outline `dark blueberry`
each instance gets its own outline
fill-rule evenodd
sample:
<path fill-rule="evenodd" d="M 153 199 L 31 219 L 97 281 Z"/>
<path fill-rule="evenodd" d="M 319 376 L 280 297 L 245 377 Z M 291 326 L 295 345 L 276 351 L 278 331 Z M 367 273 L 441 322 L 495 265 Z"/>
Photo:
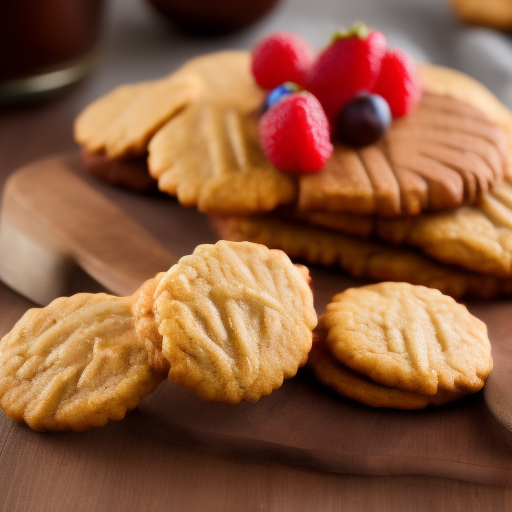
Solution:
<path fill-rule="evenodd" d="M 300 87 L 296 84 L 292 82 L 285 82 L 271 91 L 268 95 L 264 104 L 262 108 L 262 114 L 264 113 L 281 99 L 285 96 L 299 91 Z"/>
<path fill-rule="evenodd" d="M 335 130 L 335 138 L 349 145 L 359 147 L 365 146 L 375 142 L 381 138 L 390 125 L 392 118 L 389 106 L 385 99 L 380 95 L 365 93 L 361 93 L 348 102 L 341 112 L 336 121 Z"/>

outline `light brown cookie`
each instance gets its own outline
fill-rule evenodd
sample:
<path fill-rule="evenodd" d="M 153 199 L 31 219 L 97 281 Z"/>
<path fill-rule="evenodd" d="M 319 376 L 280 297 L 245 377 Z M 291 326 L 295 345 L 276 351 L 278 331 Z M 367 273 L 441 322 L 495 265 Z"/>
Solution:
<path fill-rule="evenodd" d="M 295 177 L 278 171 L 264 156 L 259 146 L 258 135 L 258 120 L 265 92 L 258 88 L 251 76 L 249 54 L 242 52 L 227 52 L 197 59 L 194 68 L 190 62 L 189 68 L 200 75 L 204 86 L 204 93 L 199 100 L 190 105 L 161 129 L 150 142 L 148 163 L 151 175 L 158 179 L 159 189 L 177 197 L 182 205 L 189 206 L 197 205 L 199 211 L 224 213 L 229 212 L 247 213 L 273 210 L 277 205 L 292 202 L 296 196 L 297 186 Z"/>
<path fill-rule="evenodd" d="M 75 140 L 90 153 L 102 153 L 111 159 L 136 157 L 146 155 L 149 140 L 162 125 L 176 113 L 200 94 L 203 85 L 194 74 L 186 73 L 176 73 L 168 77 L 155 81 L 121 86 L 90 104 L 76 119 L 74 127 Z"/>
<path fill-rule="evenodd" d="M 297 202 L 301 210 L 324 210 L 388 216 L 412 215 L 428 209 L 444 209 L 474 202 L 480 194 L 502 179 L 512 153 L 512 117 L 508 110 L 482 85 L 466 76 L 449 69 L 426 66 L 419 68 L 424 94 L 417 111 L 395 121 L 384 138 L 375 144 L 359 150 L 338 144 L 323 170 L 316 174 L 294 176 L 277 171 L 265 158 L 258 144 L 258 121 L 264 93 L 255 83 L 250 73 L 249 54 L 245 52 L 224 52 L 194 59 L 167 78 L 155 82 L 121 88 L 94 103 L 79 116 L 75 128 L 75 138 L 88 152 L 101 153 L 112 159 L 149 154 L 148 162 L 151 175 L 157 179 L 160 190 L 176 196 L 184 206 L 197 206 L 200 211 L 217 214 L 238 215 L 271 211 L 280 205 Z"/>
<path fill-rule="evenodd" d="M 322 226 L 365 237 L 373 234 L 386 241 L 395 244 L 405 244 L 420 248 L 424 253 L 441 262 L 460 266 L 476 272 L 504 277 L 512 277 L 512 192 L 511 177 L 508 181 L 496 186 L 492 191 L 482 196 L 477 205 L 458 208 L 450 211 L 434 213 L 424 213 L 414 217 L 389 219 L 375 217 L 326 212 L 315 212 L 305 216 L 311 224 Z"/>
<path fill-rule="evenodd" d="M 492 368 L 491 349 L 485 324 L 468 312 L 467 308 L 437 290 L 405 283 L 385 282 L 358 288 L 351 288 L 333 297 L 322 318 L 322 324 L 326 330 L 326 343 L 334 357 L 343 364 L 382 385 L 430 395 L 440 392 L 446 393 L 465 394 L 475 392 L 482 388 Z"/>
<path fill-rule="evenodd" d="M 166 273 L 157 287 L 153 309 L 160 334 L 163 338 L 162 351 L 170 363 L 169 380 L 193 389 L 202 399 L 236 403 L 242 400 L 255 401 L 279 387 L 285 378 L 292 377 L 305 362 L 312 343 L 312 331 L 317 322 L 311 291 L 302 271 L 295 267 L 282 251 L 269 250 L 262 245 L 221 241 L 214 245 L 200 245 L 192 255 L 184 257 Z"/>
<path fill-rule="evenodd" d="M 472 24 L 484 25 L 504 30 L 510 30 L 512 27 L 512 2 L 508 0 L 448 0 L 462 20 Z"/>
<path fill-rule="evenodd" d="M 0 342 L 0 405 L 9 417 L 18 421 L 24 420 L 34 430 L 84 430 L 90 427 L 103 425 L 109 420 L 120 420 L 146 396 L 155 390 L 166 375 L 150 369 L 144 343 L 136 334 L 131 298 L 119 298 L 104 294 L 78 294 L 71 297 L 57 299 L 45 308 L 29 310 Z"/>
<path fill-rule="evenodd" d="M 427 395 L 404 390 L 396 387 L 390 387 L 379 384 L 359 373 L 352 370 L 335 359 L 324 344 L 324 342 L 315 342 L 308 358 L 308 365 L 312 368 L 316 378 L 323 384 L 333 389 L 341 395 L 372 407 L 379 407 L 409 410 L 423 409 L 431 404 L 440 405 L 458 398 L 463 395 L 444 393 L 438 393 L 434 395 Z"/>
<path fill-rule="evenodd" d="M 266 245 L 271 248 L 284 250 L 291 258 L 301 259 L 309 263 L 327 266 L 338 265 L 345 271 L 354 277 L 369 278 L 381 281 L 404 281 L 415 284 L 436 288 L 442 292 L 456 298 L 467 296 L 486 298 L 512 294 L 512 278 L 505 279 L 469 271 L 461 268 L 440 263 L 410 248 L 391 246 L 383 242 L 362 239 L 329 229 L 317 227 L 271 215 L 263 215 L 251 217 L 239 217 L 219 218 L 213 219 L 213 225 L 222 238 L 238 241 L 245 240 Z"/>

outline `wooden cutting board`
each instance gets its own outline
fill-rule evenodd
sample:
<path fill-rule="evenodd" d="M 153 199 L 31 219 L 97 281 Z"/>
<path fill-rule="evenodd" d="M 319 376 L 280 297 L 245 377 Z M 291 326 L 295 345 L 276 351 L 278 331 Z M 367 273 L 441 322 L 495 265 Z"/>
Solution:
<path fill-rule="evenodd" d="M 369 408 L 340 397 L 317 383 L 306 368 L 276 391 L 255 404 L 247 403 L 236 405 L 203 402 L 186 389 L 165 382 L 138 406 L 144 418 L 141 428 L 149 434 L 202 446 L 209 449 L 267 458 L 327 471 L 390 475 L 423 474 L 512 487 L 512 399 L 509 394 L 512 381 L 512 299 L 468 302 L 469 309 L 488 324 L 495 365 L 484 391 L 446 406 L 411 412 Z M 106 288 L 117 294 L 130 294 L 146 279 L 167 268 L 180 256 L 191 253 L 197 244 L 215 242 L 217 238 L 205 217 L 190 209 L 182 208 L 175 200 L 159 194 L 139 195 L 112 188 L 95 181 L 81 169 L 77 154 L 66 154 L 35 162 L 12 175 L 5 189 L 0 220 L 0 277 L 10 286 L 40 303 L 45 303 L 72 288 L 75 267 L 79 266 Z M 362 284 L 336 271 L 312 267 L 316 310 L 321 314 L 332 295 L 348 287 Z"/>

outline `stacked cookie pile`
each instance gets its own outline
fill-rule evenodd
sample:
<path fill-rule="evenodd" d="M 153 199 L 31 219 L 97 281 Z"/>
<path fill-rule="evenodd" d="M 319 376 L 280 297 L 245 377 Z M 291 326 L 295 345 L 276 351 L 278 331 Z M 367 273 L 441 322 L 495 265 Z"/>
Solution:
<path fill-rule="evenodd" d="M 512 292 L 512 114 L 481 84 L 454 70 L 422 64 L 415 73 L 406 57 L 385 47 L 385 42 L 359 29 L 346 34 L 336 48 L 344 51 L 356 39 L 357 51 L 351 62 L 359 68 L 389 61 L 384 79 L 377 72 L 370 96 L 383 95 L 392 117 L 388 124 L 372 99 L 363 101 L 378 125 L 374 142 L 359 147 L 337 136 L 341 114 L 325 83 L 316 77 L 309 89 L 318 89 L 318 99 L 303 89 L 310 75 L 323 77 L 319 63 L 332 46 L 317 57 L 294 35 L 272 37 L 274 55 L 281 51 L 294 66 L 272 61 L 272 68 L 290 73 L 295 84 L 284 84 L 270 93 L 257 84 L 251 72 L 252 57 L 246 52 L 223 52 L 194 59 L 168 77 L 157 81 L 120 87 L 90 105 L 76 120 L 75 135 L 82 148 L 85 165 L 102 178 L 139 190 L 157 182 L 159 189 L 211 216 L 220 235 L 225 239 L 254 241 L 283 251 L 312 264 L 339 265 L 352 276 L 413 283 L 433 287 L 455 297 L 470 295 L 487 298 Z M 365 76 L 351 79 L 352 95 Z M 280 169 L 271 162 L 279 160 L 288 169 Z M 357 126 L 348 124 L 354 134 Z M 268 55 L 268 48 L 258 54 Z"/>
<path fill-rule="evenodd" d="M 316 340 L 309 358 L 309 363 L 319 381 L 345 396 L 374 407 L 389 407 L 401 409 L 421 409 L 430 404 L 440 405 L 481 389 L 493 366 L 486 325 L 470 314 L 467 308 L 436 290 L 404 283 L 384 283 L 350 289 L 333 297 L 320 321 Z"/>

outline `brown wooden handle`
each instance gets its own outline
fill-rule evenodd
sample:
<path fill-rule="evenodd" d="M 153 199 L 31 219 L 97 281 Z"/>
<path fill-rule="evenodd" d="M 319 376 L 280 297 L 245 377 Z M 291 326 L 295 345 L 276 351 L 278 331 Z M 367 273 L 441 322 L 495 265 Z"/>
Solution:
<path fill-rule="evenodd" d="M 101 284 L 114 293 L 121 295 L 128 295 L 134 292 L 143 281 L 170 267 L 177 260 L 167 249 L 136 222 L 90 186 L 69 168 L 74 156 L 65 157 L 61 155 L 36 162 L 21 169 L 11 176 L 5 187 L 2 207 L 1 224 L 2 239 L 0 256 L 8 265 L 2 265 L 1 277 L 15 288 L 9 278 L 20 270 L 16 268 L 18 262 L 24 266 L 33 265 L 28 271 L 32 279 L 37 275 L 37 255 L 33 254 L 35 260 L 30 260 L 30 244 L 48 251 L 61 261 L 74 261 Z M 16 232 L 30 242 L 12 243 L 11 233 Z M 67 265 L 52 265 L 59 271 Z M 44 286 L 45 276 L 41 276 L 41 285 Z"/>

